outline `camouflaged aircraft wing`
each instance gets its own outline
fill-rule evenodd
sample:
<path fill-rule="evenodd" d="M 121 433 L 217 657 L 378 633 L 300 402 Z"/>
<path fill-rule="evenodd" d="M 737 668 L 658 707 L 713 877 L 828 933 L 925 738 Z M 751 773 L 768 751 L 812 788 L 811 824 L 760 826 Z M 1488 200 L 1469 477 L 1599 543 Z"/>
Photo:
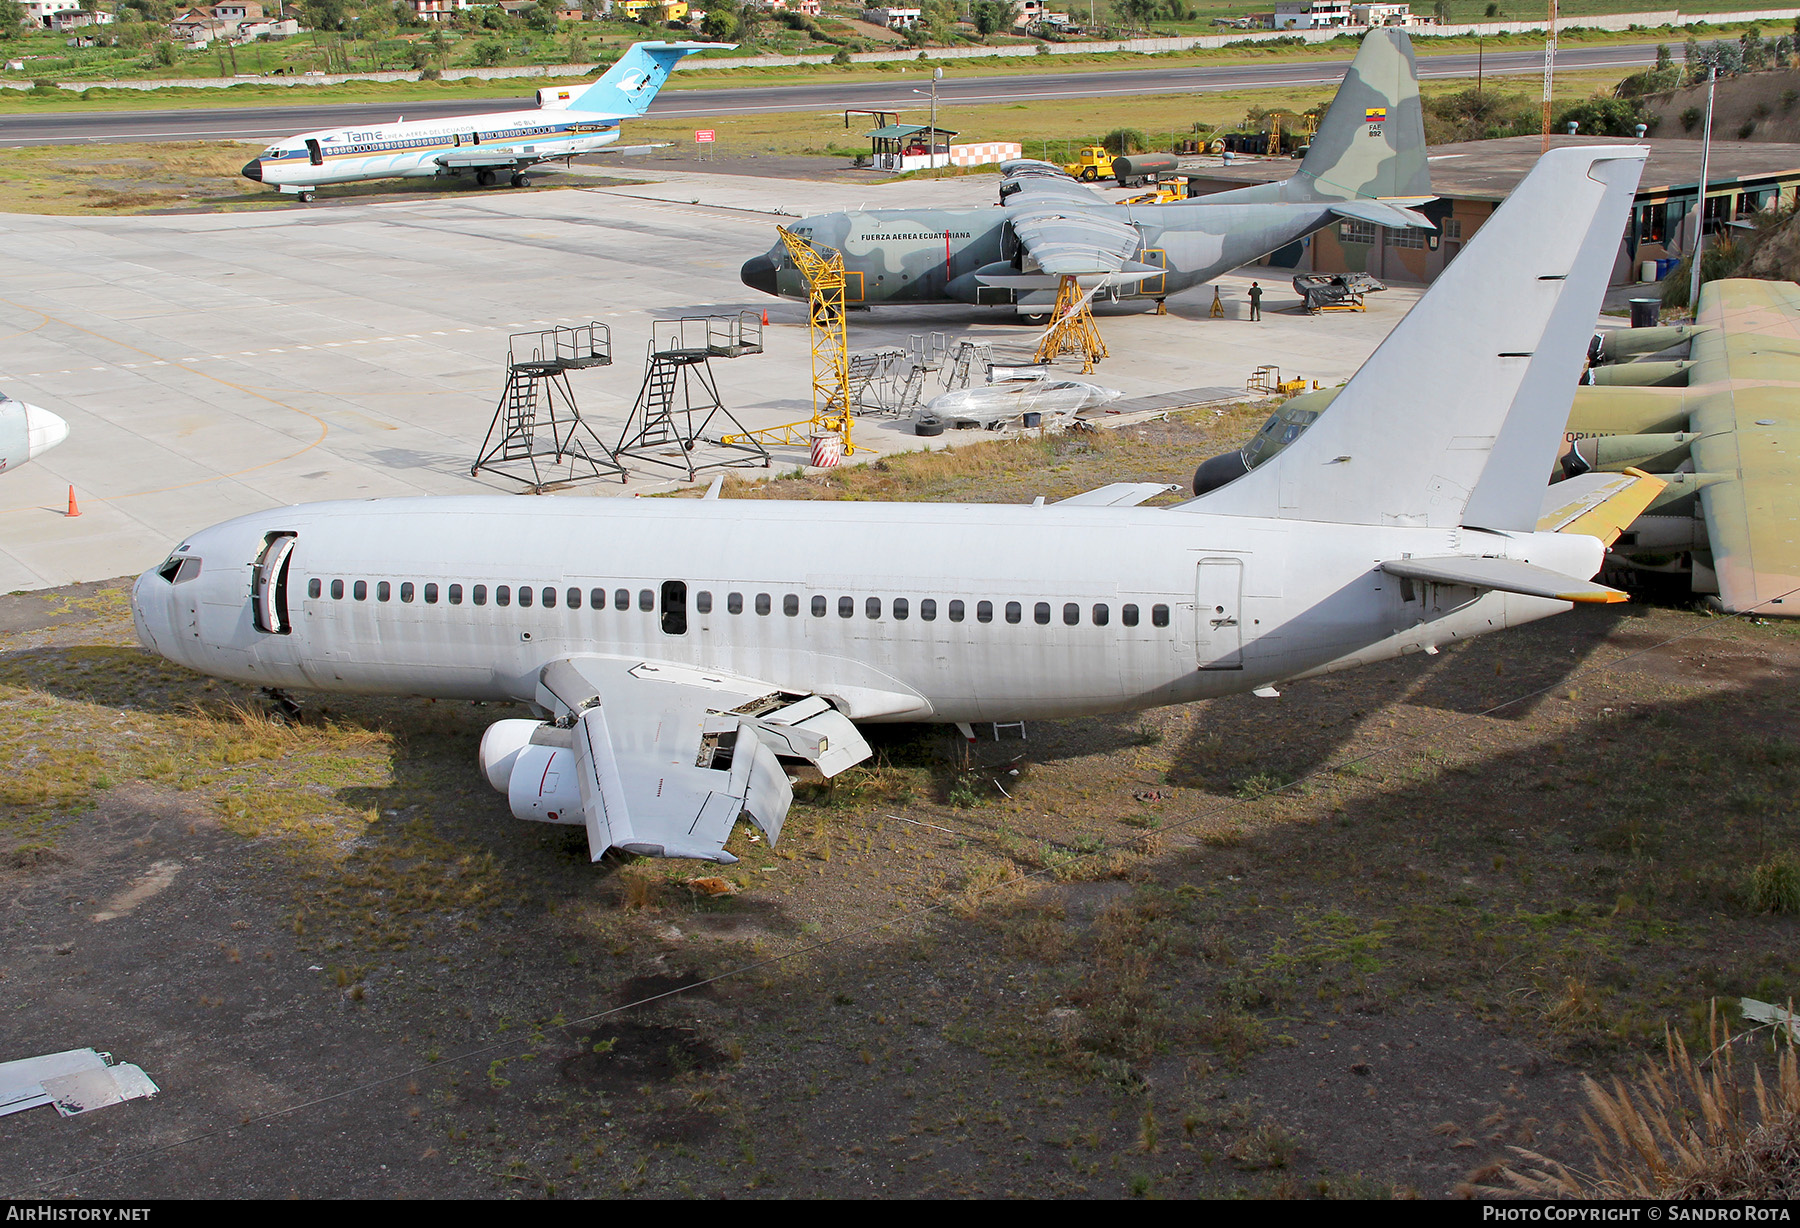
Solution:
<path fill-rule="evenodd" d="M 1070 178 L 1033 175 L 1023 181 L 1019 190 L 1007 197 L 1007 216 L 1013 232 L 1039 270 L 1050 277 L 1118 275 L 1143 243 L 1138 229 L 1125 220 L 1123 211 L 1108 206 L 1094 194 Z"/>
<path fill-rule="evenodd" d="M 1722 605 L 1729 611 L 1800 617 L 1800 421 L 1794 409 L 1800 402 L 1800 287 L 1791 282 L 1734 279 L 1709 282 L 1702 288 L 1697 322 L 1712 329 L 1695 337 L 1690 353 L 1694 363 L 1689 372 L 1690 429 L 1700 434 L 1691 446 L 1695 468 L 1699 473 L 1733 475 L 1705 486 L 1700 495 Z"/>
<path fill-rule="evenodd" d="M 1423 213 L 1388 202 L 1372 200 L 1354 200 L 1333 204 L 1328 210 L 1332 214 L 1394 229 L 1436 229 L 1435 225 Z"/>

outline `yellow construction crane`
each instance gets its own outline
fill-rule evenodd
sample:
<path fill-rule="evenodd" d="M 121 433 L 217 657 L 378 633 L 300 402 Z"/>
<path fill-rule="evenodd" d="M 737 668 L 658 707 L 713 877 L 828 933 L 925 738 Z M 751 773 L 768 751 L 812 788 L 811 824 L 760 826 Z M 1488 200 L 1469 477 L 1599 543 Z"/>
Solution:
<path fill-rule="evenodd" d="M 1040 341 L 1035 359 L 1039 364 L 1052 362 L 1064 354 L 1079 354 L 1083 360 L 1082 373 L 1091 372 L 1095 363 L 1109 354 L 1099 334 L 1091 309 L 1092 293 L 1082 293 L 1075 276 L 1065 275 L 1060 279 L 1058 295 L 1051 323 Z"/>
<path fill-rule="evenodd" d="M 846 281 L 842 253 L 821 244 L 825 257 L 807 240 L 778 225 L 778 234 L 802 275 L 809 291 L 809 332 L 811 344 L 814 397 L 812 418 L 805 421 L 724 437 L 724 444 L 757 441 L 767 445 L 809 445 L 814 434 L 837 433 L 845 457 L 856 452 L 852 439 L 853 420 L 846 326 L 845 293 Z"/>

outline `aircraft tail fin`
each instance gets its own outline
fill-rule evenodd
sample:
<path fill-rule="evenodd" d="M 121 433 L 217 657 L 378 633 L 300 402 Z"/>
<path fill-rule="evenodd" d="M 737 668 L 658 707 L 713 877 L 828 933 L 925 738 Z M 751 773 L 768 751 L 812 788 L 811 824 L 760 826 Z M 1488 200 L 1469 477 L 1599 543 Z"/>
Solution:
<path fill-rule="evenodd" d="M 598 80 L 584 87 L 540 91 L 540 105 L 550 109 L 600 113 L 621 117 L 642 116 L 681 58 L 702 50 L 729 49 L 730 45 L 692 42 L 654 42 L 636 43 Z M 569 95 L 566 100 L 559 96 L 565 93 Z"/>
<path fill-rule="evenodd" d="M 1551 150 L 1511 194 L 1305 433 L 1269 462 L 1183 507 L 1211 513 L 1360 524 L 1535 531 L 1545 485 L 1562 439 L 1587 343 L 1606 288 L 1647 150 L 1629 146 L 1586 146 Z"/>
<path fill-rule="evenodd" d="M 1299 201 L 1432 196 L 1415 59 L 1410 37 L 1398 29 L 1383 27 L 1369 31 L 1294 177 L 1288 183 L 1288 197 Z"/>

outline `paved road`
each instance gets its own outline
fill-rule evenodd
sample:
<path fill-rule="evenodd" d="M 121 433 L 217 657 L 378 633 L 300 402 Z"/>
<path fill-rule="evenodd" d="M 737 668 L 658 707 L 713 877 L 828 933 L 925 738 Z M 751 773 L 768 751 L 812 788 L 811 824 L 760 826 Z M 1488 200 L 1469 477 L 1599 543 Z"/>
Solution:
<path fill-rule="evenodd" d="M 516 98 L 430 102 L 199 108 L 186 110 L 110 112 L 78 111 L 0 117 L 0 147 L 87 142 L 281 138 L 300 132 L 380 122 L 402 116 L 414 119 L 497 112 L 530 105 L 531 93 Z M 1350 65 L 1347 60 L 1319 61 L 990 77 L 949 75 L 937 86 L 940 106 L 1077 98 L 1336 84 Z M 704 119 L 743 113 L 840 110 L 853 107 L 890 109 L 918 107 L 921 101 L 907 82 L 880 82 L 746 88 L 714 88 L 666 91 L 649 109 L 652 117 Z M 1564 48 L 1556 60 L 1560 69 L 1633 68 L 1654 63 L 1656 44 Z M 1489 76 L 1540 73 L 1541 51 L 1505 51 L 1484 55 L 1482 69 Z M 1476 54 L 1420 56 L 1422 78 L 1474 76 L 1478 67 Z"/>

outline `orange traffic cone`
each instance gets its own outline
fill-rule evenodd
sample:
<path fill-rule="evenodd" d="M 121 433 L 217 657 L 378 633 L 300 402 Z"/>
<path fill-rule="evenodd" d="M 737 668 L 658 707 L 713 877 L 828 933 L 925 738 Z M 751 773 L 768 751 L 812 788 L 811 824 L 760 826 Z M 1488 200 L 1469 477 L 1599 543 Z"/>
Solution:
<path fill-rule="evenodd" d="M 81 515 L 72 484 L 69 488 L 68 508 L 66 515 L 69 517 L 76 517 Z"/>
<path fill-rule="evenodd" d="M 768 326 L 769 322 L 768 310 L 764 309 L 761 314 L 761 322 L 763 326 Z"/>

